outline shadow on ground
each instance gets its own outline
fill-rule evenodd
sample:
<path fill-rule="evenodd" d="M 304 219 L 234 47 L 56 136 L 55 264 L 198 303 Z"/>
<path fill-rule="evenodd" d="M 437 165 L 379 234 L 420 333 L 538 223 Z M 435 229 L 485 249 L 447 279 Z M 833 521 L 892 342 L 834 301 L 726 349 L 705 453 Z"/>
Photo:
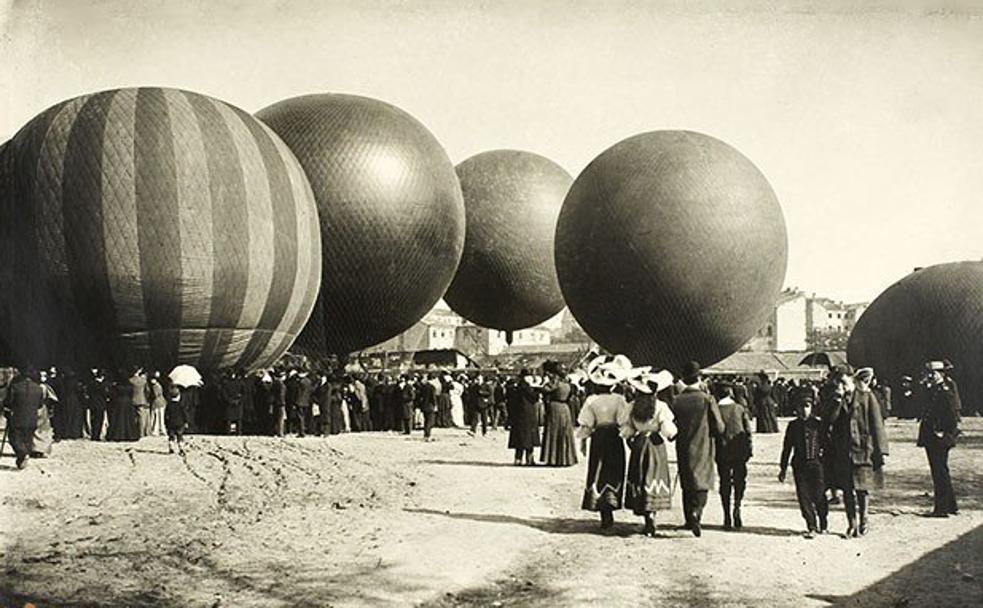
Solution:
<path fill-rule="evenodd" d="M 871 608 L 935 606 L 956 607 L 983 607 L 983 525 L 930 552 L 859 592 L 846 596 L 824 595 L 811 595 L 807 597 L 824 601 L 833 606 L 848 608 Z"/>
<path fill-rule="evenodd" d="M 459 461 L 449 460 L 430 459 L 420 461 L 421 463 L 426 464 L 458 466 L 481 467 L 494 467 L 492 468 L 509 467 L 519 469 L 535 469 L 535 466 L 517 466 L 512 463 L 491 461 Z"/>
<path fill-rule="evenodd" d="M 524 518 L 510 515 L 483 513 L 459 513 L 427 509 L 404 509 L 405 512 L 418 514 L 439 516 L 454 519 L 487 523 L 521 525 L 551 534 L 605 536 L 627 537 L 639 534 L 641 519 L 632 522 L 618 521 L 612 529 L 601 531 L 598 520 L 582 518 L 557 518 L 535 517 Z M 732 533 L 771 536 L 788 537 L 800 535 L 801 531 L 761 526 L 745 526 L 741 531 Z M 668 530 L 676 530 L 676 526 L 659 526 L 660 533 L 664 533 Z M 720 526 L 702 526 L 709 530 L 721 530 Z"/>

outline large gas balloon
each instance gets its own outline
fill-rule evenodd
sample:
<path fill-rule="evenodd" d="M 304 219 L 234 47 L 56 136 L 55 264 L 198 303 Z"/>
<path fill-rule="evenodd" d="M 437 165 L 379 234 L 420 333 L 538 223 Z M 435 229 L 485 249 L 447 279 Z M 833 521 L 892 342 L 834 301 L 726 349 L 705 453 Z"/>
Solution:
<path fill-rule="evenodd" d="M 281 136 L 305 168 L 316 198 L 322 230 L 323 256 L 323 281 L 315 310 L 297 342 L 298 348 L 317 354 L 346 354 L 381 342 L 401 333 L 421 319 L 445 293 L 460 260 L 465 234 L 464 206 L 454 168 L 442 146 L 424 126 L 404 111 L 378 100 L 343 94 L 319 94 L 287 99 L 262 110 L 256 115 Z"/>
<path fill-rule="evenodd" d="M 591 162 L 575 180 L 561 210 L 556 233 L 556 266 L 565 301 L 586 332 L 606 349 L 627 354 L 633 361 L 679 371 L 689 359 L 708 366 L 737 351 L 766 321 L 781 289 L 787 261 L 787 238 L 782 210 L 767 180 L 749 159 L 727 144 L 709 136 L 689 131 L 654 131 L 633 136 L 609 148 Z"/>
<path fill-rule="evenodd" d="M 0 206 L 4 271 L 0 288 L 0 330 L 18 362 L 30 364 L 109 365 L 144 364 L 161 368 L 187 362 L 201 368 L 252 367 L 270 364 L 287 349 L 307 319 L 314 304 L 320 277 L 320 237 L 312 191 L 296 158 L 271 130 L 243 111 L 218 100 L 186 91 L 156 88 L 126 88 L 77 97 L 46 110 L 19 131 L 3 155 L 8 164 Z"/>
<path fill-rule="evenodd" d="M 505 331 L 533 326 L 557 314 L 563 308 L 563 298 L 556 275 L 553 252 L 557 216 L 573 178 L 552 160 L 529 152 L 510 150 L 496 150 L 482 153 L 465 160 L 455 168 L 461 183 L 466 212 L 467 230 L 462 260 L 444 299 L 454 311 L 476 324 Z"/>
<path fill-rule="evenodd" d="M 875 299 L 860 318 L 852 331 L 848 346 L 848 359 L 851 365 L 873 367 L 877 375 L 897 388 L 902 375 L 910 375 L 916 378 L 927 361 L 949 359 L 955 367 L 953 371 L 965 409 L 971 411 L 983 407 L 983 262 L 957 262 L 933 266 L 919 270 L 896 282 Z"/>

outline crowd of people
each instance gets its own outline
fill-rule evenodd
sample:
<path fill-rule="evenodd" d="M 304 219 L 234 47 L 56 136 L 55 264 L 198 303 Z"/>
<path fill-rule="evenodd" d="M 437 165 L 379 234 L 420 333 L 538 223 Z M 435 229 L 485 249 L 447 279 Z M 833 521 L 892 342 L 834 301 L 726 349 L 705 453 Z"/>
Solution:
<path fill-rule="evenodd" d="M 891 389 L 877 381 L 872 370 L 835 367 L 822 380 L 771 380 L 764 371 L 753 377 L 704 375 L 696 361 L 686 366 L 677 382 L 669 372 L 634 367 L 624 355 L 595 357 L 582 373 L 571 374 L 557 361 L 515 374 L 424 372 L 397 375 L 344 374 L 310 367 L 307 362 L 248 373 L 232 369 L 189 384 L 136 367 L 110 376 L 98 368 L 81 375 L 67 369 L 25 369 L 0 387 L 8 421 L 5 429 L 20 469 L 32 458 L 47 457 L 55 441 L 87 438 L 94 441 L 135 441 L 150 435 L 168 435 L 170 452 L 183 453 L 184 433 L 321 436 L 352 432 L 389 431 L 408 435 L 421 428 L 424 441 L 433 441 L 433 428 L 464 427 L 473 436 L 503 427 L 517 467 L 539 463 L 563 468 L 578 463 L 578 451 L 589 459 L 582 508 L 599 513 L 603 529 L 612 526 L 614 512 L 625 507 L 644 519 L 643 533 L 655 535 L 655 513 L 669 508 L 674 489 L 665 443 L 676 441 L 677 481 L 681 489 L 685 527 L 700 537 L 702 514 L 716 474 L 726 529 L 742 529 L 742 509 L 754 433 L 777 433 L 777 416 L 791 414 L 796 418 L 786 427 L 778 478 L 784 483 L 790 464 L 808 539 L 828 530 L 829 501 L 843 501 L 848 521 L 847 538 L 868 533 L 870 492 L 880 486 L 889 444 L 883 421 L 891 412 Z M 948 467 L 948 454 L 958 436 L 959 396 L 947 362 L 929 362 L 921 379 L 904 383 L 904 399 L 922 404 L 918 445 L 926 448 L 935 488 L 935 517 L 958 513 Z"/>
<path fill-rule="evenodd" d="M 785 429 L 778 480 L 784 483 L 790 463 L 807 539 L 829 531 L 829 503 L 843 501 L 847 519 L 847 539 L 868 534 L 870 493 L 883 486 L 883 470 L 890 446 L 884 423 L 891 394 L 878 384 L 871 367 L 854 371 L 845 366 L 833 367 L 821 381 L 789 382 L 781 393 L 786 401 L 775 398 L 775 387 L 763 373 L 755 381 L 732 377 L 704 377 L 697 362 L 687 364 L 678 383 L 665 371 L 653 375 L 650 368 L 634 368 L 625 356 L 599 357 L 588 365 L 588 394 L 579 417 L 583 452 L 589 447 L 588 471 L 582 507 L 600 514 L 602 529 L 613 525 L 613 512 L 625 507 L 644 519 L 643 534 L 656 535 L 655 514 L 669 507 L 673 490 L 665 444 L 676 441 L 677 479 L 682 495 L 684 527 L 698 537 L 702 535 L 701 518 L 716 474 L 726 530 L 743 528 L 741 508 L 747 485 L 747 464 L 753 453 L 753 433 L 778 432 L 773 410 L 787 402 L 797 416 Z M 918 445 L 926 449 L 935 489 L 933 517 L 946 517 L 959 513 L 948 467 L 948 452 L 957 443 L 960 406 L 958 392 L 948 362 L 928 361 L 917 385 L 908 386 L 905 397 L 921 404 Z M 757 429 L 752 429 L 752 413 L 757 419 Z"/>

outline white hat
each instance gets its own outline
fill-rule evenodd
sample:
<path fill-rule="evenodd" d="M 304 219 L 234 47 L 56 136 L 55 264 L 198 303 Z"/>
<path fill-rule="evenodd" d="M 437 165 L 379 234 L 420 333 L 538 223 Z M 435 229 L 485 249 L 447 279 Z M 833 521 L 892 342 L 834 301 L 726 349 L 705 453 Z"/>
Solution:
<path fill-rule="evenodd" d="M 647 366 L 642 368 L 636 368 L 638 373 L 629 378 L 629 383 L 637 390 L 644 393 L 657 393 L 672 385 L 674 381 L 672 373 L 667 370 L 662 370 L 656 373 L 651 373 L 651 367 Z M 656 387 L 654 391 L 652 389 L 652 384 Z"/>
<path fill-rule="evenodd" d="M 624 355 L 602 355 L 593 359 L 588 365 L 586 370 L 588 378 L 592 383 L 602 386 L 613 386 L 625 380 L 630 376 L 632 369 L 632 365 L 630 359 Z"/>

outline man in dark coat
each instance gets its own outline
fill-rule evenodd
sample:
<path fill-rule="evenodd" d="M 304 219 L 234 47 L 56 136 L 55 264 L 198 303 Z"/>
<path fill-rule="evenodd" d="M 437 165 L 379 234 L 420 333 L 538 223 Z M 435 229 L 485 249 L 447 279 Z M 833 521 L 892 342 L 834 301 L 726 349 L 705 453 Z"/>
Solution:
<path fill-rule="evenodd" d="M 399 406 L 399 421 L 401 432 L 407 435 L 411 434 L 414 403 L 416 398 L 416 391 L 414 387 L 408 380 L 407 376 L 401 376 L 395 391 L 399 398 L 398 402 Z"/>
<path fill-rule="evenodd" d="M 90 431 L 90 438 L 94 441 L 100 441 L 102 434 L 106 412 L 110 396 L 108 383 L 102 370 L 93 370 L 93 375 L 86 389 L 87 398 L 88 420 Z"/>
<path fill-rule="evenodd" d="M 231 372 L 223 380 L 219 392 L 220 400 L 224 410 L 225 431 L 229 434 L 238 435 L 242 433 L 242 424 L 244 411 L 243 406 L 245 394 L 245 386 L 243 378 L 236 372 Z"/>
<path fill-rule="evenodd" d="M 481 424 L 483 436 L 487 435 L 489 421 L 489 417 L 492 412 L 494 397 L 494 388 L 491 382 L 484 379 L 480 374 L 474 384 L 473 391 L 473 396 L 475 411 L 471 422 L 471 426 L 469 434 L 473 436 L 476 434 L 479 420 Z"/>
<path fill-rule="evenodd" d="M 294 381 L 293 400 L 292 404 L 297 423 L 297 431 L 299 437 L 305 437 L 305 430 L 310 428 L 311 424 L 312 400 L 314 388 L 313 382 L 306 370 L 302 370 L 297 375 Z"/>
<path fill-rule="evenodd" d="M 44 403 L 43 391 L 40 385 L 38 370 L 30 369 L 24 374 L 16 377 L 9 386 L 4 402 L 4 413 L 7 418 L 8 438 L 16 457 L 16 464 L 18 469 L 25 468 L 34 449 L 34 435 L 38 422 L 38 411 Z"/>
<path fill-rule="evenodd" d="M 715 458 L 720 479 L 720 492 L 724 515 L 724 529 L 742 529 L 741 505 L 746 488 L 747 470 L 747 463 L 752 454 L 752 430 L 750 417 L 744 407 L 733 399 L 733 387 L 727 383 L 722 383 L 715 386 L 719 409 L 724 428 L 723 433 L 715 437 Z M 734 501 L 732 514 L 731 507 L 732 491 Z"/>
<path fill-rule="evenodd" d="M 288 390 L 286 373 L 281 369 L 275 370 L 272 388 L 272 419 L 273 435 L 283 437 L 286 431 L 287 419 L 287 404 Z"/>
<path fill-rule="evenodd" d="M 713 438 L 724 433 L 724 425 L 716 400 L 704 391 L 700 381 L 701 371 L 698 362 L 690 362 L 683 368 L 683 388 L 670 405 L 678 428 L 677 443 L 677 460 L 679 481 L 682 489 L 685 526 L 698 538 L 701 534 L 700 524 L 708 493 L 714 482 L 714 445 Z"/>
<path fill-rule="evenodd" d="M 435 421 L 437 402 L 437 395 L 433 383 L 434 377 L 432 374 L 428 374 L 424 382 L 419 383 L 418 387 L 418 406 L 422 413 L 424 418 L 424 441 L 432 441 L 431 432 Z"/>
<path fill-rule="evenodd" d="M 927 392 L 926 405 L 920 421 L 917 445 L 925 448 L 929 463 L 934 487 L 934 509 L 928 516 L 942 518 L 957 514 L 958 510 L 948 464 L 949 450 L 956 445 L 956 441 L 959 434 L 958 424 L 959 420 L 960 400 L 950 381 L 942 372 L 940 362 L 929 362 L 926 383 Z"/>
<path fill-rule="evenodd" d="M 370 409 L 370 414 L 374 430 L 389 430 L 386 421 L 386 407 L 389 389 L 389 382 L 386 377 L 380 374 L 369 389 Z"/>
<path fill-rule="evenodd" d="M 824 421 L 829 427 L 827 448 L 824 455 L 824 474 L 826 483 L 842 491 L 848 520 L 847 538 L 865 535 L 868 530 L 869 491 L 882 484 L 884 459 L 889 454 L 889 443 L 881 415 L 880 406 L 869 387 L 874 371 L 870 368 L 863 368 L 851 377 L 841 372 L 834 376 L 836 384 L 829 402 L 823 406 Z"/>

